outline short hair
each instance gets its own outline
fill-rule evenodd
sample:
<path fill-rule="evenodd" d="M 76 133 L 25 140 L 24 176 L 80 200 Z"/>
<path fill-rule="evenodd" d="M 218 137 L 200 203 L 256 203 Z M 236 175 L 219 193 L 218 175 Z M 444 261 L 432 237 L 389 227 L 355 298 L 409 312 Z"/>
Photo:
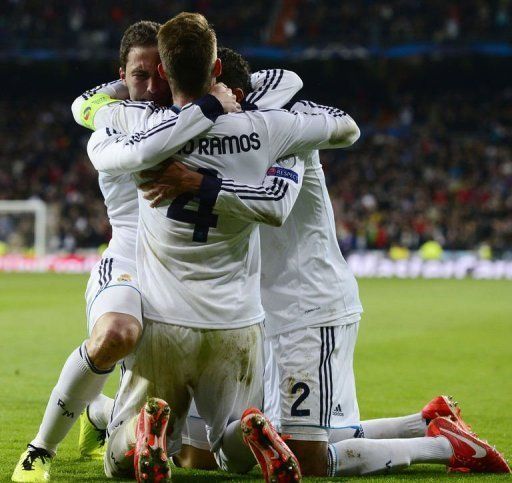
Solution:
<path fill-rule="evenodd" d="M 252 91 L 251 82 L 251 72 L 249 63 L 237 52 L 229 48 L 223 47 L 218 47 L 218 57 L 222 63 L 222 74 L 217 78 L 217 82 L 221 82 L 231 89 L 239 88 L 243 90 L 245 95 Z"/>
<path fill-rule="evenodd" d="M 143 20 L 133 24 L 129 27 L 128 27 L 124 33 L 121 41 L 119 55 L 120 65 L 124 70 L 127 64 L 128 56 L 132 48 L 139 47 L 157 46 L 157 35 L 160 28 L 161 24 L 151 21 Z"/>
<path fill-rule="evenodd" d="M 158 49 L 163 67 L 171 83 L 182 92 L 193 97 L 200 97 L 209 91 L 211 80 L 211 71 L 217 56 L 217 42 L 215 32 L 203 15 L 196 13 L 182 12 L 164 24 L 158 32 Z"/>

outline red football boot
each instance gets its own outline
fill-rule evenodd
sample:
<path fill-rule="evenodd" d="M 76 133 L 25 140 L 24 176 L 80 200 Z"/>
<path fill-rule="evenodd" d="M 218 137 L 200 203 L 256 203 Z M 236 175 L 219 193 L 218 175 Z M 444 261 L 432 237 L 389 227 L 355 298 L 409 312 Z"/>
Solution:
<path fill-rule="evenodd" d="M 427 429 L 427 436 L 436 437 L 443 436 L 447 438 L 453 450 L 453 455 L 448 465 L 448 471 L 467 472 L 490 473 L 511 473 L 510 468 L 505 459 L 498 451 L 487 443 L 463 428 L 456 422 L 444 417 L 439 417 L 431 421 Z"/>
<path fill-rule="evenodd" d="M 166 452 L 166 432 L 170 414 L 170 408 L 166 402 L 157 398 L 149 398 L 147 402 L 140 411 L 137 421 L 136 432 L 136 444 L 134 452 L 134 461 L 135 475 L 137 482 L 171 482 L 170 468 Z"/>
<path fill-rule="evenodd" d="M 422 410 L 422 417 L 428 421 L 428 422 L 438 417 L 446 417 L 457 423 L 467 432 L 471 432 L 471 427 L 462 419 L 461 412 L 457 402 L 450 396 L 441 395 L 431 400 Z"/>
<path fill-rule="evenodd" d="M 255 408 L 249 408 L 243 414 L 241 420 L 241 426 L 243 434 L 243 440 L 249 447 L 259 463 L 262 470 L 265 481 L 275 483 L 293 483 L 302 481 L 299 463 L 295 456 L 286 444 L 270 422 L 262 412 Z"/>

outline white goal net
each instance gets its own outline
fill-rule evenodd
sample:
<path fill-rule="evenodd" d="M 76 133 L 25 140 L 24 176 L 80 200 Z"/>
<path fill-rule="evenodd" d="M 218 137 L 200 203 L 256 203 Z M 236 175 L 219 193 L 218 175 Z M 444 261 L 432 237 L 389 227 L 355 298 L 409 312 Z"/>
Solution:
<path fill-rule="evenodd" d="M 0 200 L 0 242 L 3 247 L 3 251 L 10 252 L 20 252 L 33 250 L 36 256 L 41 257 L 46 254 L 47 236 L 47 208 L 45 203 L 40 200 Z"/>

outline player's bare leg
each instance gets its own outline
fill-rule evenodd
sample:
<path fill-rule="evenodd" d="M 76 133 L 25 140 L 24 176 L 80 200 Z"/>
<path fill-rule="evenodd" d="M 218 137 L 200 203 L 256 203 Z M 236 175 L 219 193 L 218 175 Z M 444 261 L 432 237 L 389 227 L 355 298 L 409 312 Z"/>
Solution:
<path fill-rule="evenodd" d="M 288 446 L 296 456 L 300 464 L 301 471 L 303 476 L 327 476 L 328 460 L 327 455 L 328 443 L 321 441 L 304 441 L 292 439 L 288 439 L 286 442 Z"/>
<path fill-rule="evenodd" d="M 213 455 L 210 451 L 197 448 L 193 446 L 184 444 L 178 454 L 173 456 L 173 460 L 177 467 L 191 469 L 212 470 L 219 469 Z"/>
<path fill-rule="evenodd" d="M 117 362 L 133 352 L 142 332 L 142 327 L 140 322 L 134 317 L 130 315 L 121 313 L 106 313 L 100 317 L 95 324 L 90 337 L 86 343 L 87 351 L 90 360 L 96 368 L 103 370 L 107 370 L 117 363 Z"/>

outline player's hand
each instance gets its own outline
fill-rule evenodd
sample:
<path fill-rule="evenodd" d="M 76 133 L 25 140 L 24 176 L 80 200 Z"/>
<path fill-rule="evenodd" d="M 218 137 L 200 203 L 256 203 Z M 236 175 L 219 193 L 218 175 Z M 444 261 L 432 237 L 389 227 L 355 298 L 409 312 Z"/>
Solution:
<path fill-rule="evenodd" d="M 209 93 L 218 99 L 217 100 L 221 103 L 225 113 L 234 112 L 240 112 L 241 108 L 240 104 L 236 100 L 236 96 L 232 92 L 224 83 L 218 83 L 213 85 Z"/>
<path fill-rule="evenodd" d="M 178 161 L 173 161 L 171 157 L 170 163 L 159 169 L 155 170 L 145 170 L 140 173 L 141 177 L 148 180 L 138 186 L 144 191 L 143 197 L 147 200 L 151 201 L 150 206 L 154 208 L 166 201 L 171 200 L 186 192 L 198 193 L 203 177 L 203 175 L 195 171 L 189 169 L 182 163 Z"/>
<path fill-rule="evenodd" d="M 151 201 L 150 207 L 155 208 L 168 201 L 173 199 L 177 196 L 173 194 L 173 188 L 168 186 L 162 185 L 155 183 L 151 183 L 146 189 L 145 193 L 143 196 L 145 200 Z"/>

